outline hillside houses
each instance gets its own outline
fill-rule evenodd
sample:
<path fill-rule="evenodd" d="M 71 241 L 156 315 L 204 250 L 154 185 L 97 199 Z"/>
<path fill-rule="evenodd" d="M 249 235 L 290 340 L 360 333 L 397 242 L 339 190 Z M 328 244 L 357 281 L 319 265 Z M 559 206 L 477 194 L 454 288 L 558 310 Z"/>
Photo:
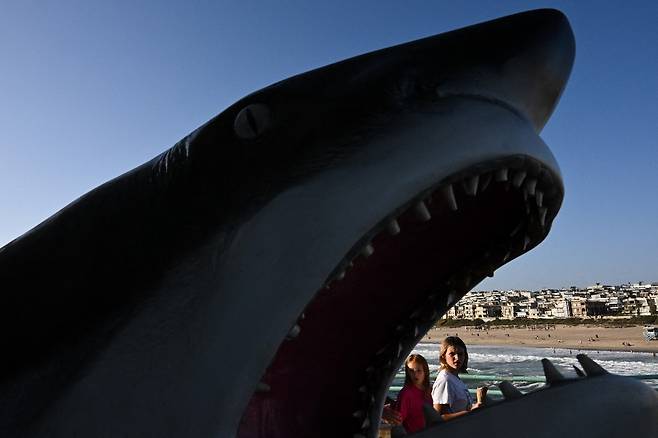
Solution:
<path fill-rule="evenodd" d="M 658 315 L 658 283 L 652 284 L 638 283 L 615 286 L 597 284 L 583 289 L 573 287 L 566 289 L 544 289 L 537 291 L 510 290 L 506 291 L 472 291 L 467 294 L 447 312 L 444 318 L 461 319 L 477 319 L 490 320 L 496 318 L 504 319 L 525 318 L 582 318 L 647 316 Z"/>

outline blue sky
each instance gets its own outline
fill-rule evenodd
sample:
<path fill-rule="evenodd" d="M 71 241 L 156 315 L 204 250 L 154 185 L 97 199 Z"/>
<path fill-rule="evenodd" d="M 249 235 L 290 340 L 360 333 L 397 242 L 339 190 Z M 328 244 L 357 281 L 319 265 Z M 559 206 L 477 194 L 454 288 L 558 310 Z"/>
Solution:
<path fill-rule="evenodd" d="M 576 36 L 577 54 L 572 77 L 558 107 L 542 134 L 562 167 L 567 197 L 547 240 L 534 250 L 497 271 L 495 277 L 482 283 L 477 289 L 535 288 L 658 280 L 658 1 L 581 1 L 282 1 L 270 2 L 62 1 L 5 1 L 0 19 L 0 57 L 3 66 L 0 82 L 0 246 L 14 239 L 94 187 L 150 159 L 244 95 L 283 78 L 351 56 L 520 11 L 543 7 L 559 8 L 569 17 Z"/>

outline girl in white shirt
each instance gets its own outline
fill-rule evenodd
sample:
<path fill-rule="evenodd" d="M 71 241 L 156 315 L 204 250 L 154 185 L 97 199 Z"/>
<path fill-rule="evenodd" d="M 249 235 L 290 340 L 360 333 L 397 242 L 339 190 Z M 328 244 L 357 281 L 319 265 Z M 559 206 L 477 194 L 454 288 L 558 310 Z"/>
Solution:
<path fill-rule="evenodd" d="M 441 345 L 439 359 L 441 368 L 432 389 L 433 407 L 441 416 L 446 421 L 463 415 L 474 409 L 479 408 L 483 403 L 473 401 L 466 386 L 458 376 L 460 372 L 467 372 L 468 356 L 466 345 L 460 338 L 451 336 L 444 339 Z M 478 388 L 478 397 L 483 399 L 487 388 Z"/>

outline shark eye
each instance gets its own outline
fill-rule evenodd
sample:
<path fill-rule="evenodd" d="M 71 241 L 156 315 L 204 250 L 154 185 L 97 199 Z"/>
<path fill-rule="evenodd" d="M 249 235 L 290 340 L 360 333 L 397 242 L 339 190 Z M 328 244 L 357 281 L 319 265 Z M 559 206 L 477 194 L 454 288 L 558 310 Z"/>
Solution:
<path fill-rule="evenodd" d="M 234 130 L 237 137 L 243 140 L 254 140 L 263 134 L 271 125 L 271 113 L 267 106 L 257 103 L 255 104 L 249 104 L 238 113 L 234 122 Z"/>

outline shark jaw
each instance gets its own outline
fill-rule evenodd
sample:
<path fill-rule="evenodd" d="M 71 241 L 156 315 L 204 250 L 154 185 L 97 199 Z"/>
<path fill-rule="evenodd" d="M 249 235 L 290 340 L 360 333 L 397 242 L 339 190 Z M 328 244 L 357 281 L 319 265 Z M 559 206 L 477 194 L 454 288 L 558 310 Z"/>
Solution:
<path fill-rule="evenodd" d="M 253 384 L 254 392 L 244 410 L 237 437 L 345 436 L 375 436 L 389 383 L 409 352 L 422 336 L 462 295 L 502 265 L 528 251 L 544 239 L 561 204 L 563 191 L 558 169 L 548 149 L 525 120 L 502 106 L 463 97 L 447 99 L 441 118 L 426 124 L 414 123 L 367 149 L 387 158 L 365 160 L 357 156 L 346 172 L 330 173 L 273 200 L 248 226 L 244 236 L 264 236 L 264 227 L 275 225 L 276 237 L 289 243 L 290 251 L 278 249 L 268 256 L 273 242 L 240 238 L 226 257 L 238 268 L 247 255 L 258 254 L 262 265 L 273 269 L 261 271 L 259 278 L 229 275 L 241 281 L 223 286 L 230 289 L 249 290 L 259 287 L 271 289 L 272 302 L 264 295 L 259 305 L 277 312 L 255 316 L 255 325 L 275 324 L 285 329 L 260 342 L 274 342 L 271 359 Z M 448 148 L 436 142 L 420 143 L 417 138 L 432 138 L 422 130 L 427 129 L 457 147 Z M 281 266 L 294 266 L 297 284 Z M 357 173 L 351 168 L 364 162 L 375 163 Z M 284 215 L 290 205 L 297 205 L 295 218 Z M 386 148 L 389 143 L 410 145 L 404 149 Z M 466 120 L 480 128 L 476 132 L 467 128 Z M 401 181 L 388 188 L 387 181 Z"/>

